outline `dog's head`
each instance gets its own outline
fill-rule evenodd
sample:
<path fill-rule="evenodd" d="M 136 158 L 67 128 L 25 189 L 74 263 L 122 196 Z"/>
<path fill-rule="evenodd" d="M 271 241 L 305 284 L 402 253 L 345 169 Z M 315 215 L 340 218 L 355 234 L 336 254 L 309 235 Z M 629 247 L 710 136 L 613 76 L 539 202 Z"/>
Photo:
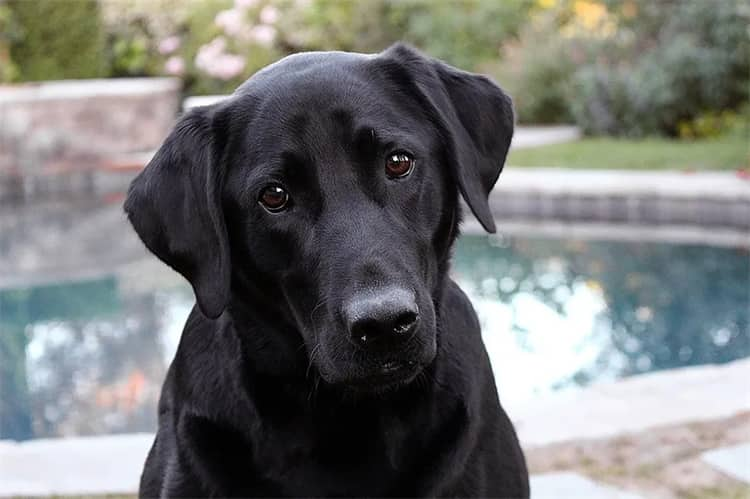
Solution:
<path fill-rule="evenodd" d="M 150 250 L 190 281 L 203 315 L 215 319 L 227 309 L 252 303 L 258 314 L 276 318 L 279 334 L 291 335 L 304 342 L 310 361 L 328 383 L 374 389 L 406 383 L 436 356 L 436 311 L 458 222 L 458 191 L 486 230 L 495 232 L 487 197 L 502 168 L 514 129 L 511 99 L 487 78 L 455 69 L 399 44 L 379 54 L 311 53 L 290 56 L 254 75 L 224 102 L 191 111 L 181 119 L 147 167 L 132 184 L 125 207 L 133 226 Z"/>

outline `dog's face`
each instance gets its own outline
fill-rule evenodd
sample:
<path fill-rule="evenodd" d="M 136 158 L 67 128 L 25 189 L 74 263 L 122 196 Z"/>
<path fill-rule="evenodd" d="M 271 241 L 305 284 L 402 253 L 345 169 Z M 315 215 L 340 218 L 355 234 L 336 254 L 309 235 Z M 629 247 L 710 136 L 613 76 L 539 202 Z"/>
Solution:
<path fill-rule="evenodd" d="M 458 71 L 399 45 L 377 56 L 340 53 L 315 53 L 292 56 L 258 73 L 221 104 L 192 111 L 180 121 L 145 171 L 133 182 L 125 208 L 133 224 L 148 248 L 192 282 L 202 314 L 215 319 L 229 306 L 252 306 L 278 319 L 278 334 L 295 335 L 306 345 L 309 360 L 325 381 L 366 390 L 405 384 L 436 356 L 436 313 L 450 249 L 458 225 L 458 190 L 487 230 L 495 230 L 486 197 L 501 170 L 512 134 L 512 112 L 508 96 L 485 78 Z"/>

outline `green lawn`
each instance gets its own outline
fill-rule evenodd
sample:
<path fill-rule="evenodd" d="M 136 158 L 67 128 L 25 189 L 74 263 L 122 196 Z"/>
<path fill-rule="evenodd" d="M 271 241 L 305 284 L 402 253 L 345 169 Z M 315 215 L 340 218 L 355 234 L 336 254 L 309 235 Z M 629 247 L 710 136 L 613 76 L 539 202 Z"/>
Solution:
<path fill-rule="evenodd" d="M 681 141 L 653 138 L 641 140 L 632 140 L 605 138 L 585 138 L 575 142 L 527 148 L 512 151 L 506 163 L 510 166 L 533 167 L 558 167 L 596 169 L 639 169 L 724 170 L 747 169 L 750 165 L 750 153 L 747 138 L 737 135 L 715 139 L 692 141 Z"/>

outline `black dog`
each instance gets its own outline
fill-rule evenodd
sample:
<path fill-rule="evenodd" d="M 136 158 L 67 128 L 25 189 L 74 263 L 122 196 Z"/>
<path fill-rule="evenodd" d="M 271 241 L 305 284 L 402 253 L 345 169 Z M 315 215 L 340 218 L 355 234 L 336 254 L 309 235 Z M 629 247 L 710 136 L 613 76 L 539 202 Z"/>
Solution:
<path fill-rule="evenodd" d="M 458 190 L 487 231 L 495 230 L 487 198 L 502 168 L 514 129 L 511 100 L 487 78 L 455 69 L 399 44 L 379 54 L 311 53 L 290 56 L 254 75 L 223 103 L 193 110 L 182 118 L 145 170 L 133 182 L 124 208 L 146 247 L 190 281 L 197 298 L 166 380 L 160 402 L 158 434 L 145 465 L 140 492 L 144 496 L 529 496 L 528 475 L 513 427 L 500 405 L 476 315 L 467 297 L 448 276 L 449 258 L 460 220 Z"/>

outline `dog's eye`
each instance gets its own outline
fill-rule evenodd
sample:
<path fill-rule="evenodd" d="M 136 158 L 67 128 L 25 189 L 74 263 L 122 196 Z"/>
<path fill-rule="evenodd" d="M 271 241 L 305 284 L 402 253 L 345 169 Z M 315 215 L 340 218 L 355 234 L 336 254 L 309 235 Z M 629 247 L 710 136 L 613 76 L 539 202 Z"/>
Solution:
<path fill-rule="evenodd" d="M 410 155 L 404 152 L 397 152 L 387 156 L 385 164 L 385 170 L 388 177 L 393 179 L 407 177 L 413 169 L 415 161 Z"/>
<path fill-rule="evenodd" d="M 262 191 L 258 202 L 268 211 L 274 213 L 284 210 L 288 204 L 289 196 L 287 192 L 281 187 L 277 185 L 272 185 L 267 187 Z"/>

